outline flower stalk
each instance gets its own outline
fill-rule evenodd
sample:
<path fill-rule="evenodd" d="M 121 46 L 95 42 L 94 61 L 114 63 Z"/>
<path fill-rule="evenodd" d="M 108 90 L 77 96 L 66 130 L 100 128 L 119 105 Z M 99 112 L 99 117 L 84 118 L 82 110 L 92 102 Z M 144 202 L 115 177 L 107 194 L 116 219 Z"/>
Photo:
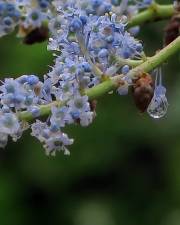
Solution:
<path fill-rule="evenodd" d="M 144 24 L 150 22 L 167 19 L 173 16 L 174 12 L 175 12 L 174 8 L 172 4 L 166 5 L 161 5 L 154 2 L 149 8 L 139 13 L 131 18 L 128 23 L 127 27 L 130 28 L 135 26 Z"/>

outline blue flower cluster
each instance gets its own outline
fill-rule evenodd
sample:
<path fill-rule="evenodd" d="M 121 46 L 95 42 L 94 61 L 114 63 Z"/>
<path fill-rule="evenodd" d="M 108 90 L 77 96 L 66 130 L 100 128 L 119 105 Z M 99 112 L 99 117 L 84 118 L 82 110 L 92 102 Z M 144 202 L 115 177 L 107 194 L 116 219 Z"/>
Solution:
<path fill-rule="evenodd" d="M 57 151 L 62 151 L 66 154 L 69 154 L 67 147 L 72 144 L 74 140 L 70 138 L 63 132 L 63 128 L 67 125 L 76 123 L 85 126 L 91 124 L 95 116 L 95 112 L 89 101 L 88 96 L 84 95 L 85 91 L 93 87 L 102 82 L 103 77 L 111 77 L 122 72 L 122 77 L 124 84 L 118 90 L 119 94 L 127 94 L 128 88 L 133 82 L 127 75 L 131 67 L 127 65 L 117 68 L 113 58 L 118 57 L 125 59 L 138 59 L 142 57 L 143 51 L 142 43 L 135 39 L 126 29 L 127 21 L 127 17 L 116 12 L 119 7 L 122 6 L 122 12 L 130 10 L 130 7 L 127 1 L 122 0 L 120 6 L 116 2 L 107 0 L 61 0 L 63 1 L 55 0 L 53 1 L 43 0 L 34 1 L 20 0 L 14 2 L 20 12 L 24 11 L 26 15 L 21 22 L 24 27 L 37 27 L 41 25 L 42 21 L 46 18 L 50 19 L 49 26 L 51 37 L 49 40 L 48 49 L 56 52 L 56 58 L 51 70 L 44 76 L 44 82 L 40 81 L 37 75 L 24 75 L 16 79 L 11 78 L 5 79 L 3 83 L 0 87 L 0 123 L 1 127 L 0 136 L 0 147 L 5 147 L 9 135 L 15 141 L 20 138 L 23 132 L 31 126 L 32 132 L 32 136 L 36 137 L 43 145 L 47 155 L 55 155 Z M 47 121 L 43 122 L 38 119 L 30 125 L 26 122 L 20 120 L 18 116 L 20 112 L 26 111 L 35 119 L 41 115 L 42 109 L 46 104 L 51 104 L 51 114 Z M 57 10 L 57 15 L 53 16 L 49 9 L 51 3 Z M 137 11 L 139 6 L 139 0 L 132 7 L 131 12 Z M 152 1 L 143 1 L 141 4 L 149 5 Z"/>
<path fill-rule="evenodd" d="M 85 13 L 87 16 L 92 15 L 102 16 L 106 13 L 113 12 L 121 16 L 126 14 L 129 18 L 137 13 L 139 9 L 147 7 L 152 4 L 152 0 L 146 0 L 140 1 L 134 0 L 132 5 L 132 1 L 126 0 L 122 0 L 121 3 L 117 0 L 105 1 L 101 0 L 84 0 L 86 1 L 78 0 L 79 1 L 71 0 L 12 0 L 0 0 L 0 36 L 3 36 L 12 32 L 17 25 L 22 29 L 27 31 L 31 31 L 33 29 L 40 27 L 45 21 L 49 21 L 53 18 L 56 18 L 56 9 L 62 6 L 67 9 L 78 5 L 78 8 L 83 10 L 83 15 L 81 15 L 82 23 L 86 23 L 86 19 L 84 16 Z M 139 27 L 135 27 L 130 29 L 131 33 L 135 34 L 139 31 Z M 17 35 L 20 36 L 22 35 L 22 32 Z M 78 24 L 76 24 L 76 25 L 78 29 Z M 131 2 L 131 5 L 128 4 Z"/>
<path fill-rule="evenodd" d="M 53 1 L 49 0 L 13 0 L 9 1 L 4 0 L 0 0 L 0 36 L 3 36 L 12 32 L 16 26 L 20 26 L 19 27 L 27 30 L 31 30 L 35 28 L 40 27 L 44 21 L 48 20 L 52 17 L 52 13 L 49 9 Z"/>
<path fill-rule="evenodd" d="M 21 14 L 20 13 L 15 4 L 2 1 L 0 1 L 0 36 L 6 35 L 5 34 L 13 31 L 15 27 L 18 23 L 20 19 Z"/>
<path fill-rule="evenodd" d="M 69 78 L 62 80 L 61 79 L 69 73 L 65 73 L 60 75 L 58 80 L 52 84 L 53 79 L 47 77 L 43 82 L 39 81 L 38 77 L 34 75 L 24 75 L 16 79 L 10 78 L 6 79 L 0 87 L 1 96 L 0 94 L 1 101 L 0 118 L 1 132 L 0 147 L 5 147 L 9 135 L 15 141 L 22 136 L 23 131 L 30 127 L 29 125 L 23 121 L 19 121 L 18 117 L 18 113 L 26 110 L 28 112 L 35 118 L 40 116 L 40 106 L 42 106 L 52 102 L 53 98 L 62 102 L 66 102 L 63 107 L 52 106 L 52 114 L 46 123 L 40 122 L 38 119 L 32 126 L 32 135 L 37 137 L 44 144 L 47 154 L 54 154 L 58 150 L 63 150 L 66 154 L 68 151 L 65 146 L 73 143 L 73 139 L 68 139 L 68 136 L 61 131 L 61 130 L 66 124 L 79 123 L 83 126 L 88 126 L 92 121 L 94 114 L 91 110 L 87 96 L 81 96 L 79 90 L 78 83 L 75 77 L 74 78 L 69 74 Z M 60 142 L 57 143 L 58 137 Z M 55 144 L 57 148 L 54 148 Z"/>

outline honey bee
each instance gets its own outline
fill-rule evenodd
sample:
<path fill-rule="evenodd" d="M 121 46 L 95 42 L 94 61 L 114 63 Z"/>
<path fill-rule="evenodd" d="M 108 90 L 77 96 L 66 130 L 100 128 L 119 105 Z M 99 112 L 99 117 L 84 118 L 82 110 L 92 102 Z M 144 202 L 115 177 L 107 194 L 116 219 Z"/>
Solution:
<path fill-rule="evenodd" d="M 142 113 L 146 111 L 153 97 L 154 93 L 154 82 L 152 78 L 148 73 L 142 72 L 139 77 L 140 78 L 136 78 L 138 79 L 133 80 L 132 93 L 135 103 L 136 106 Z"/>

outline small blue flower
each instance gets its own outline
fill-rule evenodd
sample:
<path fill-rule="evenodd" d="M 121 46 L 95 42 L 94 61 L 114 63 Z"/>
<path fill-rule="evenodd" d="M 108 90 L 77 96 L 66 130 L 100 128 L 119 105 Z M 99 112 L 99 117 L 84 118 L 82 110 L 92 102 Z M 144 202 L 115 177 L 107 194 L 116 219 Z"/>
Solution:
<path fill-rule="evenodd" d="M 128 65 L 124 65 L 121 69 L 121 72 L 125 75 L 129 72 L 130 68 Z"/>
<path fill-rule="evenodd" d="M 77 32 L 82 30 L 83 25 L 82 21 L 78 18 L 74 18 L 71 22 L 69 26 L 69 30 L 72 32 Z"/>
<path fill-rule="evenodd" d="M 79 18 L 81 21 L 83 25 L 87 25 L 86 24 L 88 20 L 87 16 L 82 16 L 84 15 L 80 16 Z"/>
<path fill-rule="evenodd" d="M 33 106 L 27 110 L 32 114 L 33 118 L 39 117 L 41 112 L 40 113 L 40 108 L 37 106 Z"/>
<path fill-rule="evenodd" d="M 1 131 L 2 133 L 11 135 L 17 132 L 18 132 L 18 131 L 20 127 L 20 125 L 18 119 L 14 113 L 5 113 L 1 115 L 0 118 L 0 123 Z"/>
<path fill-rule="evenodd" d="M 34 75 L 31 75 L 27 77 L 27 82 L 28 84 L 34 86 L 32 85 L 36 85 L 39 81 L 39 78 L 38 77 Z"/>
<path fill-rule="evenodd" d="M 6 18 L 5 16 L 2 22 L 5 26 L 9 26 L 8 27 L 13 25 L 13 19 L 11 17 L 7 16 Z"/>

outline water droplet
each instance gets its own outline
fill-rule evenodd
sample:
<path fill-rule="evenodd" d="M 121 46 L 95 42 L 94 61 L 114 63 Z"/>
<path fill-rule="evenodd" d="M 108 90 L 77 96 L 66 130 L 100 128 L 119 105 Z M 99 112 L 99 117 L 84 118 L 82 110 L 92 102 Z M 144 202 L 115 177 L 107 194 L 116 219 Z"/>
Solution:
<path fill-rule="evenodd" d="M 167 112 L 168 107 L 168 103 L 167 99 L 165 95 L 157 95 L 155 94 L 151 101 L 151 102 L 148 107 L 147 111 L 150 116 L 155 119 L 159 119 L 163 117 Z"/>

